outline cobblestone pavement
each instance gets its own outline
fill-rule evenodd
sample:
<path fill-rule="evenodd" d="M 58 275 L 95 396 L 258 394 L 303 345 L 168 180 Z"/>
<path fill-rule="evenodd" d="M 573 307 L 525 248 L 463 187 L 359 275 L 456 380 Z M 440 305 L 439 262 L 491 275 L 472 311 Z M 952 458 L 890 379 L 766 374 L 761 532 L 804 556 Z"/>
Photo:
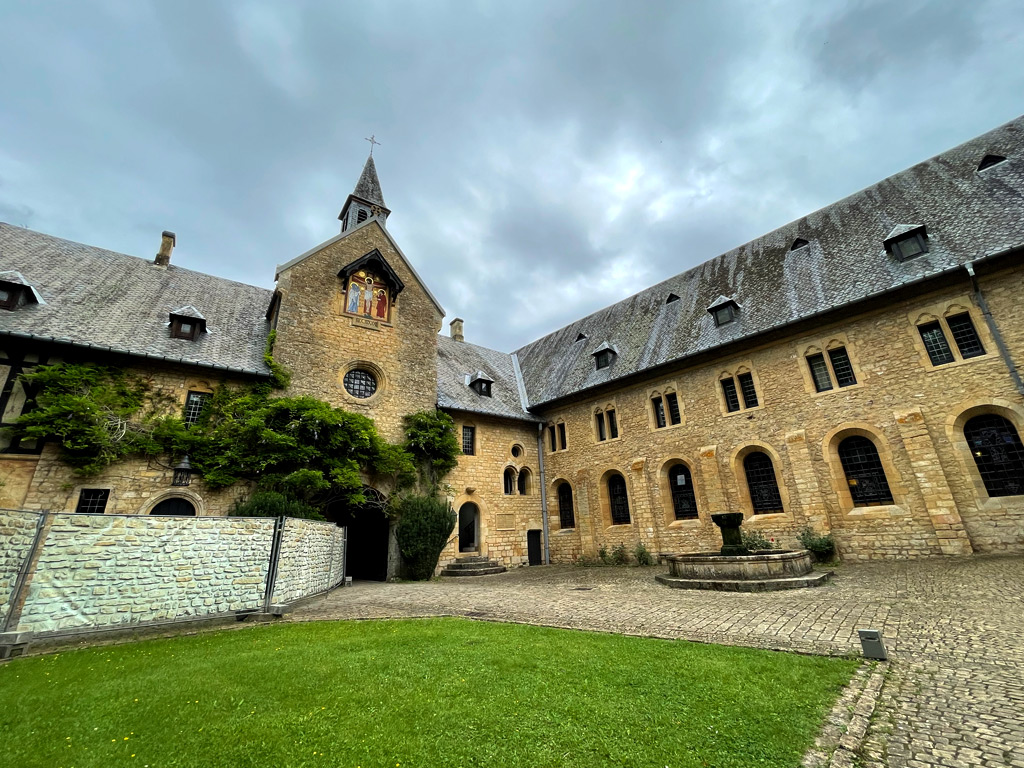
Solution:
<path fill-rule="evenodd" d="M 893 658 L 860 754 L 864 767 L 917 768 L 924 766 L 1006 766 L 1024 768 L 1024 556 L 975 557 L 842 565 L 831 583 L 821 588 L 759 594 L 700 592 L 670 589 L 653 581 L 662 568 L 585 568 L 562 566 L 524 568 L 494 576 L 395 584 L 359 583 L 306 604 L 292 613 L 292 620 L 311 620 L 455 615 L 563 627 L 817 653 L 859 653 L 858 628 L 881 629 Z"/>

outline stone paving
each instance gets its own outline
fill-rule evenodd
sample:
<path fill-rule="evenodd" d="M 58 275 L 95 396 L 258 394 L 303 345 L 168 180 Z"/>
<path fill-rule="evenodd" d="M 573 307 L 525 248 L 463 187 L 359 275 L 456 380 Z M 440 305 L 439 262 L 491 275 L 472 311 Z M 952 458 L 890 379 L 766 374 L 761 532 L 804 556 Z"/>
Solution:
<path fill-rule="evenodd" d="M 820 588 L 770 593 L 723 593 L 671 590 L 653 581 L 662 568 L 586 568 L 563 566 L 525 568 L 494 576 L 394 584 L 359 583 L 308 603 L 292 613 L 292 620 L 311 620 L 455 615 L 563 627 L 817 653 L 859 653 L 858 628 L 882 629 L 892 659 L 858 759 L 865 768 L 902 768 L 982 766 L 1024 767 L 1024 555 L 840 565 L 832 582 Z"/>

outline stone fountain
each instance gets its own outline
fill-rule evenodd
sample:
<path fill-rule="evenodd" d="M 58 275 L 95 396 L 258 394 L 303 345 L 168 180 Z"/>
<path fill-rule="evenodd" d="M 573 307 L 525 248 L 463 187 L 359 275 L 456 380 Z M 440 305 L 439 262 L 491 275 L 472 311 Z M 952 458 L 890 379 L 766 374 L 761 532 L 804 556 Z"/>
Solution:
<path fill-rule="evenodd" d="M 832 570 L 813 573 L 812 556 L 808 550 L 749 550 L 743 545 L 740 529 L 744 517 L 742 513 L 712 514 L 712 520 L 721 530 L 723 545 L 719 553 L 693 553 L 667 556 L 670 574 L 655 577 L 659 582 L 673 588 L 730 591 L 770 591 L 823 585 L 833 574 Z"/>

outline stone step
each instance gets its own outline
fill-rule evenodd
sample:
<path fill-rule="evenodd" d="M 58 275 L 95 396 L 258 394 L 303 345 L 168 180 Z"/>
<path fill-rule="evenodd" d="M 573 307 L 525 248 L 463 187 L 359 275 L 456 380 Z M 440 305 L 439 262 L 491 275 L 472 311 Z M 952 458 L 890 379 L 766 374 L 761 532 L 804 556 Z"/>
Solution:
<path fill-rule="evenodd" d="M 464 563 L 486 563 L 491 562 L 488 558 L 481 556 L 460 556 L 455 560 L 453 564 Z"/>
<path fill-rule="evenodd" d="M 451 564 L 441 571 L 441 576 L 456 577 L 481 576 L 502 573 L 507 570 L 504 566 L 494 563 L 479 563 L 472 567 L 463 567 L 453 568 Z"/>
<path fill-rule="evenodd" d="M 670 587 L 682 589 L 699 589 L 708 590 L 750 592 L 771 591 L 821 586 L 827 582 L 833 574 L 832 570 L 804 576 L 757 580 L 695 579 L 678 578 L 668 575 L 659 575 L 655 577 L 658 582 Z"/>

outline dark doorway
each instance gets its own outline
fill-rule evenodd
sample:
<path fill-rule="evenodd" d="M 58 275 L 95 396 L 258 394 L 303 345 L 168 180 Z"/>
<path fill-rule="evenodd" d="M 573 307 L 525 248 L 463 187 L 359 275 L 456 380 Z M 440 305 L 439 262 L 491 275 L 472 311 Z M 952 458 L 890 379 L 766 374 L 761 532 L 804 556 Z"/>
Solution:
<path fill-rule="evenodd" d="M 473 503 L 465 503 L 459 509 L 459 552 L 478 552 L 478 538 L 479 518 L 478 507 Z"/>
<path fill-rule="evenodd" d="M 539 565 L 543 564 L 542 549 L 542 530 L 527 530 L 528 546 L 528 561 L 530 566 Z"/>
<path fill-rule="evenodd" d="M 157 504 L 150 512 L 151 515 L 190 516 L 196 516 L 196 511 L 194 506 L 189 500 L 179 497 L 165 499 Z"/>
<path fill-rule="evenodd" d="M 361 507 L 345 507 L 341 505 L 333 505 L 328 508 L 326 515 L 329 520 L 348 529 L 347 536 L 346 576 L 350 576 L 355 580 L 387 581 L 388 572 L 389 519 L 378 505 L 371 504 Z"/>

